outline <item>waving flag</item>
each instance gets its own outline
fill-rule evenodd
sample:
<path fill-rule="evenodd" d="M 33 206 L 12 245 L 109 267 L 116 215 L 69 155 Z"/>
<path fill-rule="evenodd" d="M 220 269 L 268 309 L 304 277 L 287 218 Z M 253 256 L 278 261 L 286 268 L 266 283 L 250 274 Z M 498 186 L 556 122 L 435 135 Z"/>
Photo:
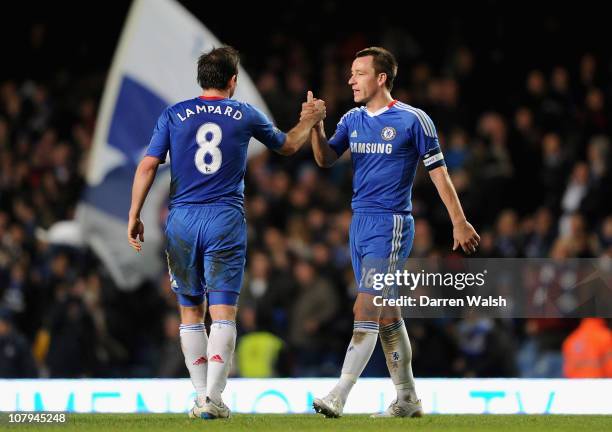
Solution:
<path fill-rule="evenodd" d="M 174 0 L 135 0 L 131 8 L 108 77 L 99 111 L 87 173 L 87 186 L 76 212 L 76 219 L 70 228 L 64 221 L 49 231 L 48 238 L 50 242 L 89 245 L 105 264 L 117 285 L 124 289 L 133 289 L 146 279 L 158 276 L 164 269 L 161 251 L 163 240 L 161 212 L 166 203 L 169 187 L 169 169 L 164 164 L 159 171 L 141 215 L 145 226 L 145 243 L 141 253 L 137 254 L 129 246 L 126 239 L 127 218 L 131 200 L 131 187 L 135 169 L 143 155 L 158 117 L 165 107 L 202 93 L 196 82 L 197 59 L 201 52 L 223 45 L 202 23 Z M 235 98 L 251 103 L 269 114 L 263 101 L 246 72 L 241 69 Z M 261 151 L 264 146 L 256 142 L 249 147 L 250 154 Z"/>

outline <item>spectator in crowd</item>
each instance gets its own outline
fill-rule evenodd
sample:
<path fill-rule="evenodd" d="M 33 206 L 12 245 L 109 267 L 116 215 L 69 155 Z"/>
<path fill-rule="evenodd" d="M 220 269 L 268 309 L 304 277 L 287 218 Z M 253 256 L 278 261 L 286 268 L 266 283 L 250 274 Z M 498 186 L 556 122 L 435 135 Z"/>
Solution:
<path fill-rule="evenodd" d="M 275 377 L 286 371 L 288 364 L 285 354 L 286 348 L 282 339 L 271 332 L 267 330 L 267 324 L 256 321 L 257 317 L 253 308 L 248 308 L 241 313 L 241 325 L 243 334 L 238 341 L 235 357 L 239 376 L 247 378 L 268 378 Z"/>
<path fill-rule="evenodd" d="M 34 361 L 29 344 L 26 338 L 15 329 L 12 323 L 11 313 L 8 309 L 0 308 L 0 378 L 36 378 L 38 375 L 37 368 Z"/>
<path fill-rule="evenodd" d="M 301 260 L 296 263 L 294 274 L 299 290 L 290 314 L 289 341 L 297 351 L 296 357 L 298 376 L 316 376 L 321 375 L 326 362 L 331 360 L 327 354 L 325 335 L 327 331 L 326 326 L 330 324 L 338 310 L 338 300 L 330 281 L 316 274 L 314 266 L 309 261 Z"/>
<path fill-rule="evenodd" d="M 162 344 L 160 348 L 159 363 L 156 375 L 161 378 L 180 378 L 188 376 L 183 357 L 180 345 L 180 340 L 178 330 L 180 323 L 180 319 L 177 312 L 167 314 L 164 318 L 164 336 Z"/>
<path fill-rule="evenodd" d="M 549 208 L 542 207 L 538 209 L 531 222 L 531 226 L 528 231 L 525 247 L 525 255 L 529 258 L 538 258 L 548 256 L 551 247 L 554 240 L 554 235 L 553 217 Z"/>
<path fill-rule="evenodd" d="M 582 320 L 580 325 L 566 339 L 563 343 L 563 371 L 565 377 L 572 378 L 612 378 L 612 331 L 603 318 L 587 318 Z"/>
<path fill-rule="evenodd" d="M 454 369 L 461 377 L 513 377 L 516 373 L 513 354 L 514 350 L 511 334 L 499 323 L 492 319 L 470 316 L 460 322 L 457 327 L 457 344 L 461 355 L 455 360 Z"/>
<path fill-rule="evenodd" d="M 95 354 L 96 338 L 94 322 L 82 299 L 82 294 L 76 286 L 71 288 L 61 286 L 57 303 L 52 307 L 48 315 L 46 327 L 49 333 L 49 349 L 45 361 L 52 378 L 75 378 L 92 376 L 95 366 Z"/>

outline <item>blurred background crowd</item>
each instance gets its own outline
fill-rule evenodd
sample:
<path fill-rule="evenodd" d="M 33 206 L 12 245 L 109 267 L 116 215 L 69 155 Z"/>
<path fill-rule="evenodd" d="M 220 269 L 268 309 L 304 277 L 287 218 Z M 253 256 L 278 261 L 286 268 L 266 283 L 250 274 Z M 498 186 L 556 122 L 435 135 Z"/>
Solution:
<path fill-rule="evenodd" d="M 279 128 L 287 131 L 296 121 L 308 88 L 327 103 L 326 129 L 330 135 L 342 114 L 353 106 L 347 75 L 355 52 L 369 45 L 382 45 L 395 54 L 401 66 L 392 96 L 426 111 L 435 122 L 448 168 L 466 213 L 483 238 L 479 257 L 528 258 L 612 258 L 612 184 L 610 171 L 612 119 L 612 59 L 598 33 L 601 17 L 580 24 L 562 9 L 522 16 L 498 2 L 483 2 L 484 21 L 454 5 L 440 11 L 419 5 L 406 22 L 387 11 L 365 23 L 363 15 L 327 0 L 314 15 L 306 1 L 267 17 L 250 6 L 230 24 L 219 22 L 194 2 L 182 2 L 221 39 L 242 51 L 243 64 L 263 96 Z M 19 25 L 1 30 L 10 64 L 0 72 L 0 377 L 187 377 L 179 344 L 176 302 L 165 273 L 131 293 L 118 290 L 92 251 L 48 245 L 36 234 L 58 221 L 72 218 L 81 194 L 104 80 L 126 12 L 126 5 L 99 22 L 71 22 L 69 31 L 61 11 L 45 10 L 19 18 Z M 346 156 L 329 171 L 317 168 L 307 145 L 295 157 L 283 158 L 267 151 L 250 160 L 245 180 L 248 229 L 248 259 L 238 317 L 239 334 L 233 375 L 248 377 L 293 376 L 337 376 L 352 329 L 352 303 L 356 293 L 348 246 L 352 166 Z M 612 376 L 612 334 L 605 320 L 535 319 L 498 320 L 484 319 L 406 320 L 414 352 L 413 364 L 415 376 L 480 377 Z M 413 194 L 416 235 L 411 257 L 444 257 L 451 254 L 452 230 L 445 209 L 424 169 L 419 168 Z M 587 370 L 573 367 L 577 343 L 602 363 Z M 387 376 L 384 358 L 378 347 L 363 376 Z M 206 5 L 219 14 L 221 6 Z"/>

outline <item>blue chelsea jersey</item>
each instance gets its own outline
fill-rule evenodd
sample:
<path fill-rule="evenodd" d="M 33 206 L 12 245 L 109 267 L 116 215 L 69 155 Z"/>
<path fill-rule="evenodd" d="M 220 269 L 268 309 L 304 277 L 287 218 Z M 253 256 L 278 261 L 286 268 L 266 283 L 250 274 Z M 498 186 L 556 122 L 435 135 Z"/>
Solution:
<path fill-rule="evenodd" d="M 198 204 L 224 204 L 239 207 L 242 211 L 244 199 L 244 178 L 246 167 L 248 142 L 252 136 L 271 149 L 279 149 L 284 144 L 286 135 L 275 127 L 263 113 L 249 104 L 231 99 L 199 97 L 168 107 L 160 116 L 155 127 L 146 155 L 155 157 L 164 162 L 169 152 L 171 168 L 170 207 Z"/>
<path fill-rule="evenodd" d="M 411 194 L 418 161 L 423 160 L 425 166 L 429 171 L 445 164 L 433 122 L 423 111 L 397 101 L 393 101 L 375 113 L 369 113 L 365 107 L 355 108 L 346 113 L 341 119 L 334 134 L 329 140 L 330 147 L 340 156 L 348 149 L 351 154 L 353 169 L 353 186 L 352 209 L 356 212 L 378 212 L 407 213 L 412 211 Z"/>

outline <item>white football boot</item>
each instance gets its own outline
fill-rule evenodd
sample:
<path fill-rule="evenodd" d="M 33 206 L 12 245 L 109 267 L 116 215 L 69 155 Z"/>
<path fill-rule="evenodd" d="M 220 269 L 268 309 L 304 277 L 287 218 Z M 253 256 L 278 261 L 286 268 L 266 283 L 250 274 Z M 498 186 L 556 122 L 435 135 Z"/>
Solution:
<path fill-rule="evenodd" d="M 313 407 L 316 413 L 322 414 L 328 418 L 337 418 L 342 416 L 344 401 L 336 394 L 331 393 L 326 396 L 320 399 L 316 397 L 313 402 Z"/>
<path fill-rule="evenodd" d="M 197 398 L 189 414 L 189 418 L 197 418 L 209 420 L 223 418 L 230 418 L 230 411 L 228 407 L 222 401 L 218 404 L 207 398 L 205 402 L 201 403 Z"/>
<path fill-rule="evenodd" d="M 373 418 L 404 417 L 422 417 L 424 414 L 420 399 L 415 402 L 409 401 L 405 401 L 399 402 L 396 398 L 384 412 L 370 415 Z"/>
<path fill-rule="evenodd" d="M 198 413 L 196 415 L 197 409 L 198 410 L 202 407 L 205 402 L 205 397 L 196 397 L 194 400 L 194 404 L 192 408 L 189 410 L 188 414 L 189 418 L 195 419 L 196 418 L 200 418 Z"/>

